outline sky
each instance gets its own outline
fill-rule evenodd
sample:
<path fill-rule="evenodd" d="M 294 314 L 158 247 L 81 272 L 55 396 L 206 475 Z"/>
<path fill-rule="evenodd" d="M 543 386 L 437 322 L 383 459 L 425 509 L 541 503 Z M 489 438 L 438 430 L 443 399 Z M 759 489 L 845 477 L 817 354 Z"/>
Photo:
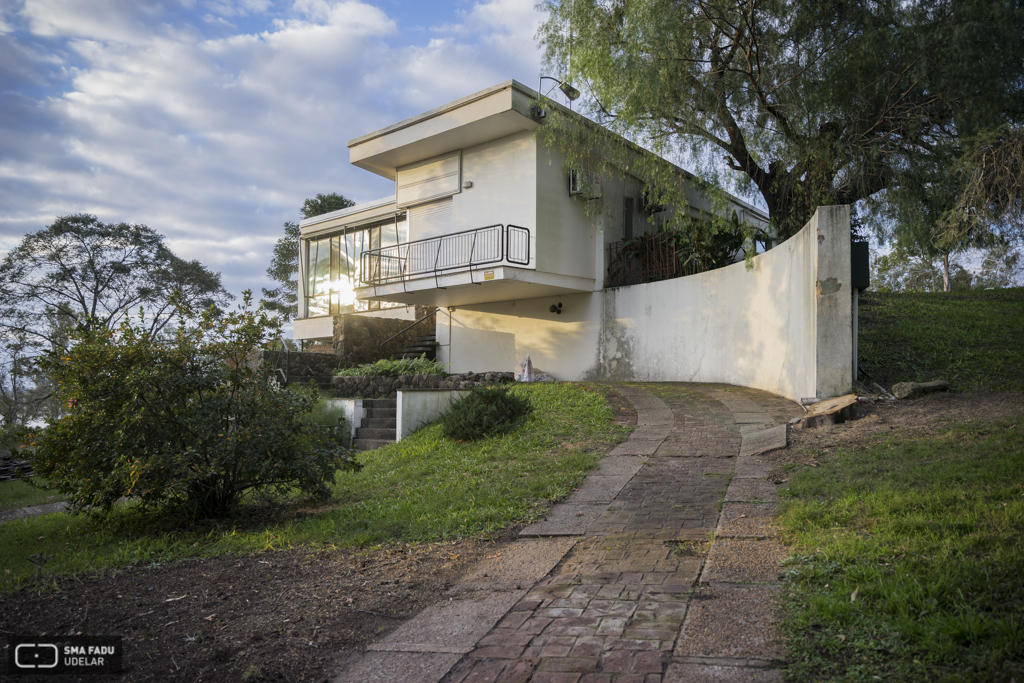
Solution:
<path fill-rule="evenodd" d="M 144 223 L 165 236 L 173 252 L 222 273 L 224 286 L 233 294 L 273 286 L 265 272 L 285 221 L 297 221 L 304 198 L 336 191 L 359 203 L 393 194 L 393 183 L 349 164 L 347 141 L 508 79 L 533 85 L 541 72 L 541 51 L 534 37 L 542 17 L 532 0 L 437 1 L 237 0 L 0 0 L 0 256 L 62 215 L 89 212 L 104 222 Z"/>

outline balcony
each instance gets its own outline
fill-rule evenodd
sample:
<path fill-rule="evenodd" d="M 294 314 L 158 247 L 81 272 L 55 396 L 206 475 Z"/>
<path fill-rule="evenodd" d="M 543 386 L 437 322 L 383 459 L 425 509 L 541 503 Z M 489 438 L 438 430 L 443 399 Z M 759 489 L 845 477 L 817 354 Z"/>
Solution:
<path fill-rule="evenodd" d="M 362 253 L 360 264 L 360 282 L 354 294 L 362 300 L 437 306 L 458 306 L 517 300 L 593 290 L 595 280 L 548 272 L 538 272 L 535 236 L 531 229 L 514 225 L 496 224 L 481 228 L 377 248 Z"/>
<path fill-rule="evenodd" d="M 363 284 L 367 286 L 380 286 L 433 276 L 435 287 L 440 287 L 439 274 L 466 269 L 475 285 L 473 270 L 481 266 L 504 263 L 525 267 L 530 265 L 530 230 L 518 226 L 498 224 L 472 230 L 369 250 L 362 254 L 361 271 Z"/>

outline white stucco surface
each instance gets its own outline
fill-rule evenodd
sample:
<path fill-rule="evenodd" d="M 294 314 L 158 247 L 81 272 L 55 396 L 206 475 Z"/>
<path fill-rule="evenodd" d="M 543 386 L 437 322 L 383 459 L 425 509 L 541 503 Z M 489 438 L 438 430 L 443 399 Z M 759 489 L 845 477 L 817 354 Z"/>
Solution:
<path fill-rule="evenodd" d="M 595 269 L 596 264 L 603 262 L 603 237 L 599 227 L 595 227 L 595 221 L 587 216 L 584 209 L 585 200 L 573 198 L 569 194 L 569 182 L 564 156 L 549 147 L 544 147 L 534 140 L 537 147 L 535 172 L 536 176 L 536 268 L 541 271 L 592 279 L 596 276 L 600 279 L 599 266 Z"/>
<path fill-rule="evenodd" d="M 462 181 L 472 183 L 472 187 L 464 190 L 454 199 L 453 233 L 498 224 L 511 224 L 526 228 L 535 234 L 536 176 L 535 168 L 536 144 L 532 132 L 523 132 L 465 149 L 463 149 Z M 535 267 L 535 253 L 531 253 L 531 267 Z"/>
<path fill-rule="evenodd" d="M 333 335 L 333 317 L 329 316 L 324 316 L 320 317 L 296 319 L 293 322 L 293 338 L 297 340 L 318 339 L 330 339 Z M 302 292 L 300 289 L 300 297 Z"/>
<path fill-rule="evenodd" d="M 469 394 L 468 390 L 402 390 L 397 392 L 397 414 L 396 435 L 398 441 L 426 425 L 437 420 L 446 412 L 454 401 Z"/>
<path fill-rule="evenodd" d="M 327 404 L 332 407 L 339 407 L 342 409 L 344 416 L 349 428 L 349 434 L 348 445 L 351 445 L 356 435 L 356 429 L 361 426 L 362 420 L 365 415 L 366 411 L 363 405 L 363 399 L 356 399 L 350 398 L 342 399 L 332 398 L 326 400 Z"/>
<path fill-rule="evenodd" d="M 535 367 L 563 380 L 666 381 L 723 382 L 766 390 L 793 399 L 841 395 L 852 384 L 852 328 L 848 207 L 820 207 L 810 222 L 793 238 L 754 259 L 750 271 L 743 262 L 694 276 L 582 294 L 462 307 L 438 316 L 439 360 L 450 364 L 449 372 L 514 371 L 519 361 L 529 352 Z M 550 313 L 549 306 L 562 302 L 562 314 Z"/>

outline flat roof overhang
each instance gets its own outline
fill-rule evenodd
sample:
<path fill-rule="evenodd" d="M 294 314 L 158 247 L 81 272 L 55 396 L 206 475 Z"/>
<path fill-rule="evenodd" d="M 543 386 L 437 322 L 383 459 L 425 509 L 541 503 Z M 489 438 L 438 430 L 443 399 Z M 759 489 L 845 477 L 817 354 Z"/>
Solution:
<path fill-rule="evenodd" d="M 596 282 L 591 279 L 540 272 L 507 266 L 497 265 L 441 274 L 424 276 L 404 282 L 395 282 L 384 285 L 357 287 L 355 293 L 358 299 L 386 301 L 414 305 L 426 305 L 442 307 L 501 302 L 594 291 Z"/>
<path fill-rule="evenodd" d="M 350 162 L 354 165 L 394 181 L 398 168 L 456 150 L 463 149 L 511 135 L 518 132 L 535 130 L 539 124 L 531 110 L 531 105 L 537 96 L 533 90 L 513 79 L 398 123 L 349 141 Z"/>

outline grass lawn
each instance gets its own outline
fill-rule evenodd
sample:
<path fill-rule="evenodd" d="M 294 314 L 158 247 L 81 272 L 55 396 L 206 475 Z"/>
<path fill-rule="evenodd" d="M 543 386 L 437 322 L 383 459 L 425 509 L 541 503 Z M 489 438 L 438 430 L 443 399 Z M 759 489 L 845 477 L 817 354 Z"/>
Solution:
<path fill-rule="evenodd" d="M 57 502 L 64 500 L 64 496 L 54 491 L 45 490 L 28 484 L 20 480 L 0 481 L 0 511 Z M 46 482 L 40 478 L 36 478 L 36 483 L 41 485 Z"/>
<path fill-rule="evenodd" d="M 943 293 L 890 293 L 867 292 L 861 296 L 858 354 L 864 369 L 886 388 L 897 382 L 947 379 L 955 391 L 1024 391 L 1024 288 Z"/>
<path fill-rule="evenodd" d="M 358 472 L 338 475 L 334 500 L 306 514 L 263 524 L 222 522 L 191 531 L 163 528 L 160 515 L 142 517 L 123 507 L 102 523 L 61 513 L 0 524 L 0 592 L 27 585 L 35 569 L 26 559 L 40 552 L 55 556 L 46 566 L 47 574 L 92 573 L 138 563 L 161 563 L 189 556 L 209 556 L 296 547 L 368 546 L 396 541 L 415 542 L 470 536 L 533 520 L 547 502 L 564 497 L 602 457 L 597 445 L 622 440 L 629 429 L 613 424 L 611 410 L 601 396 L 569 383 L 516 386 L 513 391 L 529 398 L 535 410 L 522 425 L 504 436 L 460 444 L 445 438 L 435 423 L 397 444 L 359 455 L 364 467 Z"/>
<path fill-rule="evenodd" d="M 936 438 L 893 440 L 819 461 L 821 467 L 796 470 L 783 494 L 789 496 L 779 520 L 794 554 L 787 567 L 792 589 L 786 625 L 791 641 L 787 681 L 801 681 L 1024 681 L 1024 414 L 1011 421 L 955 428 Z"/>
<path fill-rule="evenodd" d="M 785 625 L 790 639 L 787 681 L 1024 681 L 1024 417 L 1023 413 L 1008 421 L 956 426 L 932 438 L 890 432 L 868 447 L 817 454 L 818 468 L 794 467 L 779 520 L 792 554 L 785 567 L 791 580 Z M 885 387 L 903 381 L 949 380 L 955 392 L 1024 392 L 1024 288 L 991 291 L 915 294 L 868 293 L 862 296 L 859 355 L 868 372 Z"/>

